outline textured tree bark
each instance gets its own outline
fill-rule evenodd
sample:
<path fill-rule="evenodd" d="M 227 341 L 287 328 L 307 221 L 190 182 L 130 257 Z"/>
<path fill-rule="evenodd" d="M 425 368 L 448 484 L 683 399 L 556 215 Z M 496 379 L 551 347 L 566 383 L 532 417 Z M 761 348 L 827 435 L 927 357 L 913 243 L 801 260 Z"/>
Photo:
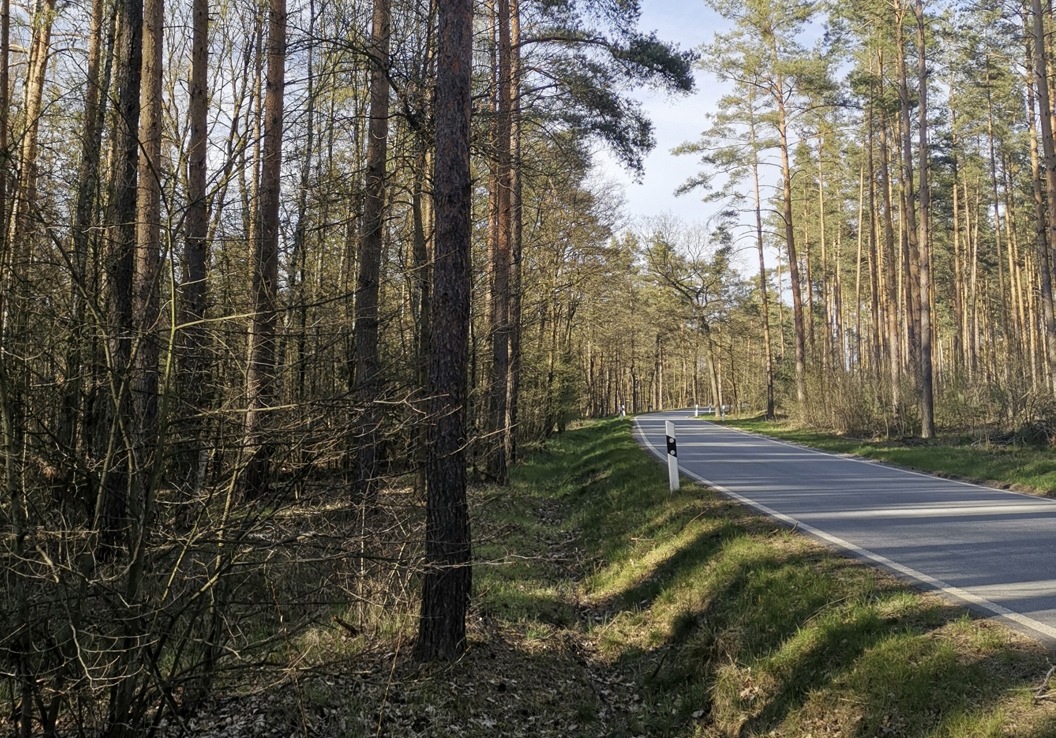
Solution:
<path fill-rule="evenodd" d="M 1047 194 L 1046 202 L 1047 230 L 1039 225 L 1037 242 L 1038 256 L 1038 267 L 1041 273 L 1042 307 L 1045 322 L 1047 370 L 1051 389 L 1056 379 L 1056 318 L 1053 307 L 1052 268 L 1052 244 L 1056 244 L 1056 144 L 1054 144 L 1052 118 L 1046 113 L 1052 109 L 1049 82 L 1048 60 L 1041 0 L 1032 0 L 1032 31 L 1034 72 L 1040 120 L 1044 175 Z M 1036 186 L 1036 207 L 1040 214 L 1040 187 Z M 1033 143 L 1035 153 L 1037 144 Z"/>
<path fill-rule="evenodd" d="M 158 425 L 158 364 L 160 353 L 158 327 L 160 309 L 158 275 L 160 260 L 162 92 L 163 0 L 146 0 L 144 8 L 142 74 L 141 80 L 139 142 L 140 150 L 137 179 L 136 254 L 135 260 L 133 305 L 137 341 L 135 379 L 133 383 L 136 417 L 137 475 L 139 479 L 136 485 L 137 494 L 143 494 L 149 487 L 148 477 L 152 471 Z"/>
<path fill-rule="evenodd" d="M 902 175 L 899 180 L 899 187 L 904 214 L 904 238 L 905 296 L 908 309 L 906 320 L 906 331 L 909 347 L 909 364 L 919 393 L 922 385 L 921 368 L 921 322 L 922 300 L 920 288 L 920 270 L 921 258 L 919 238 L 920 233 L 917 214 L 917 195 L 914 191 L 914 181 L 911 118 L 910 111 L 912 104 L 909 94 L 907 66 L 903 25 L 906 11 L 903 0 L 896 0 L 894 14 L 896 29 L 896 70 L 898 81 L 900 150 Z"/>
<path fill-rule="evenodd" d="M 436 229 L 434 277 L 434 292 L 432 296 L 429 391 L 431 402 L 427 488 L 426 566 L 415 658 L 425 661 L 455 658 L 464 651 L 466 639 L 465 618 L 471 590 L 471 546 L 466 489 L 465 452 L 470 279 L 471 193 L 469 146 L 471 95 L 473 3 L 469 0 L 449 0 L 439 5 L 439 41 L 436 98 L 436 147 L 434 185 Z"/>
<path fill-rule="evenodd" d="M 245 422 L 245 442 L 249 457 L 243 478 L 243 492 L 249 497 L 259 496 L 268 490 L 270 479 L 270 461 L 275 449 L 274 441 L 268 432 L 277 397 L 277 362 L 276 337 L 280 187 L 281 183 L 281 155 L 284 103 L 286 35 L 286 0 L 269 0 L 266 87 L 263 112 L 263 136 L 257 218 L 259 230 L 255 243 L 251 243 L 253 272 L 253 311 L 249 339 L 249 363 L 247 373 L 247 408 Z"/>
<path fill-rule="evenodd" d="M 107 220 L 107 278 L 110 294 L 110 327 L 109 384 L 112 391 L 107 403 L 106 433 L 97 438 L 95 454 L 104 460 L 104 470 L 95 508 L 93 528 L 99 533 L 100 557 L 111 557 L 127 531 L 128 488 L 131 481 L 129 451 L 122 428 L 134 426 L 127 386 L 132 358 L 133 312 L 133 286 L 135 258 L 137 180 L 139 156 L 140 83 L 141 79 L 143 0 L 123 0 L 119 13 L 116 58 L 118 97 L 112 143 L 112 170 L 110 174 L 110 210 Z"/>
<path fill-rule="evenodd" d="M 186 430 L 187 447 L 183 452 L 184 479 L 191 486 L 197 486 L 202 459 L 204 413 L 208 407 L 210 394 L 208 387 L 209 361 L 208 334 L 203 324 L 207 310 L 207 260 L 208 216 L 207 208 L 208 76 L 209 51 L 208 46 L 209 0 L 192 0 L 192 33 L 189 90 L 189 145 L 187 171 L 187 210 L 185 220 L 184 270 L 181 288 L 182 302 L 181 309 L 183 322 L 187 324 L 181 344 L 182 364 L 180 371 L 181 395 L 187 403 L 190 417 Z"/>
<path fill-rule="evenodd" d="M 880 181 L 883 209 L 883 240 L 884 252 L 883 263 L 886 280 L 886 321 L 888 370 L 891 395 L 891 417 L 898 424 L 901 415 L 903 402 L 901 389 L 902 365 L 901 337 L 899 331 L 898 273 L 893 222 L 893 203 L 891 177 L 891 160 L 888 139 L 888 122 L 886 114 L 882 112 L 879 124 L 880 128 L 879 145 L 881 153 L 880 172 Z M 878 50 L 878 70 L 881 76 L 884 69 L 883 52 Z"/>
<path fill-rule="evenodd" d="M 370 52 L 372 63 L 370 79 L 370 99 L 363 220 L 359 249 L 359 264 L 355 302 L 354 352 L 355 360 L 355 385 L 360 415 L 357 432 L 358 458 L 355 492 L 360 499 L 373 499 L 377 492 L 377 479 L 380 462 L 380 419 L 376 403 L 382 388 L 379 353 L 379 293 L 385 207 L 386 170 L 388 143 L 389 89 L 387 76 L 390 28 L 390 0 L 374 0 L 373 26 Z"/>
<path fill-rule="evenodd" d="M 134 341 L 134 359 L 129 382 L 133 392 L 131 435 L 132 447 L 131 480 L 127 502 L 129 561 L 123 593 L 129 605 L 129 614 L 121 623 L 123 636 L 118 658 L 120 672 L 110 700 L 108 735 L 112 738 L 126 738 L 137 734 L 139 721 L 133 706 L 137 683 L 133 676 L 141 667 L 143 647 L 142 634 L 148 631 L 139 599 L 146 563 L 146 541 L 151 518 L 156 457 L 160 450 L 158 438 L 158 375 L 159 343 L 157 333 L 159 310 L 158 273 L 160 258 L 160 176 L 162 105 L 161 93 L 164 8 L 162 0 L 147 0 L 143 5 L 138 141 L 140 151 L 136 181 L 135 218 L 135 246 L 132 294 Z"/>
<path fill-rule="evenodd" d="M 916 0 L 914 11 L 916 22 L 918 88 L 918 152 L 919 196 L 918 245 L 920 312 L 920 348 L 921 434 L 923 438 L 932 438 L 935 434 L 934 409 L 934 379 L 931 314 L 930 217 L 929 155 L 927 109 L 927 66 L 924 17 L 922 0 Z"/>
<path fill-rule="evenodd" d="M 491 266 L 492 277 L 490 306 L 492 363 L 489 386 L 488 429 L 491 439 L 488 444 L 488 475 L 496 483 L 505 485 L 508 480 L 507 438 L 508 434 L 508 400 L 510 367 L 511 237 L 511 127 L 512 101 L 510 0 L 496 0 L 496 11 L 498 34 L 498 88 L 495 132 L 494 176 L 495 238 Z"/>
<path fill-rule="evenodd" d="M 508 420 L 506 428 L 506 446 L 509 464 L 517 461 L 518 420 L 522 357 L 522 297 L 523 220 L 523 196 L 521 150 L 522 142 L 521 95 L 520 91 L 522 71 L 520 48 L 520 0 L 509 0 L 511 55 L 511 163 L 510 186 L 510 244 L 511 256 L 509 324 L 509 366 Z"/>
<path fill-rule="evenodd" d="M 805 376 L 806 368 L 805 347 L 807 327 L 805 323 L 803 297 L 800 279 L 798 256 L 796 251 L 790 167 L 786 117 L 783 97 L 778 94 L 778 130 L 780 142 L 780 156 L 783 185 L 782 197 L 784 226 L 793 301 L 796 400 L 801 409 L 805 408 L 806 398 L 806 387 Z"/>
<path fill-rule="evenodd" d="M 775 419 L 774 366 L 769 314 L 769 297 L 766 274 L 761 195 L 759 171 L 760 162 L 757 146 L 756 121 L 754 115 L 754 94 L 749 92 L 749 107 L 751 118 L 749 128 L 753 184 L 756 243 L 759 261 L 759 278 L 761 305 L 761 318 L 764 342 L 766 381 L 766 402 L 765 419 L 770 420 Z"/>

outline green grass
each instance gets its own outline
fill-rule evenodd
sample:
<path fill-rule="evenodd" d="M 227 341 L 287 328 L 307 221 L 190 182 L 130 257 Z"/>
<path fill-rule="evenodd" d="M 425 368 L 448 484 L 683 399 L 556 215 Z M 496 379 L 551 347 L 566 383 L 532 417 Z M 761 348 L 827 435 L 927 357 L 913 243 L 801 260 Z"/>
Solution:
<path fill-rule="evenodd" d="M 1040 646 L 992 622 L 968 618 L 963 610 L 783 529 L 693 484 L 669 494 L 663 468 L 634 444 L 627 420 L 590 424 L 561 435 L 516 472 L 512 490 L 490 498 L 477 523 L 487 540 L 478 546 L 478 557 L 496 563 L 477 567 L 475 611 L 481 619 L 522 634 L 519 649 L 530 654 L 531 668 L 553 669 L 554 682 L 587 680 L 565 702 L 577 735 L 724 736 L 1035 736 L 1056 735 L 1056 714 L 1046 703 L 1034 704 L 1033 692 L 1047 670 L 1047 654 Z M 625 705 L 610 704 L 598 683 L 625 685 Z M 859 453 L 855 442 L 821 439 L 832 450 Z"/>
<path fill-rule="evenodd" d="M 889 441 L 875 441 L 843 437 L 800 428 L 781 421 L 745 420 L 728 420 L 725 424 L 803 445 L 835 453 L 846 453 L 927 472 L 1052 496 L 1056 495 L 1056 452 L 1047 448 L 1018 444 L 995 444 L 956 437 L 942 438 L 929 442 L 895 440 Z"/>

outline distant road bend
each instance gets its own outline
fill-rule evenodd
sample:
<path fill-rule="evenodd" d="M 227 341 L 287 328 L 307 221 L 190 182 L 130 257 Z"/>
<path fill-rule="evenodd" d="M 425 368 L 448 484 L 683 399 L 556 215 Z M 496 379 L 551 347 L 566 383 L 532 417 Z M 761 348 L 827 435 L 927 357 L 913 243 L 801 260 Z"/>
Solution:
<path fill-rule="evenodd" d="M 902 470 L 867 461 L 808 449 L 692 418 L 692 410 L 641 415 L 635 421 L 636 439 L 659 457 L 666 459 L 664 420 L 675 421 L 680 473 L 714 488 L 743 503 L 855 555 L 878 564 L 927 587 L 938 589 L 980 613 L 997 617 L 1051 646 L 1056 645 L 1056 501 Z"/>

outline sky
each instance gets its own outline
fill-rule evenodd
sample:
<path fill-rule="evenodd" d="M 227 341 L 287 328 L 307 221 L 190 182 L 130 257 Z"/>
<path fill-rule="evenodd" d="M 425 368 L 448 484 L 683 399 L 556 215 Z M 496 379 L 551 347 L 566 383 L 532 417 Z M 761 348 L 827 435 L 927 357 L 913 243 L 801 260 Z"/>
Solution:
<path fill-rule="evenodd" d="M 654 125 L 655 147 L 646 159 L 644 176 L 639 183 L 605 150 L 596 153 L 596 171 L 603 179 L 621 184 L 624 189 L 629 224 L 663 214 L 672 215 L 688 224 L 705 222 L 715 210 L 715 206 L 702 204 L 699 192 L 675 197 L 674 190 L 699 170 L 698 157 L 691 155 L 674 156 L 670 150 L 683 143 L 696 140 L 707 125 L 706 114 L 713 111 L 723 91 L 715 80 L 698 69 L 696 73 L 696 91 L 687 96 L 673 96 L 649 90 L 638 91 L 632 95 L 640 101 Z M 643 0 L 640 30 L 647 32 L 655 30 L 661 39 L 675 43 L 684 49 L 696 49 L 700 44 L 710 40 L 713 33 L 724 22 L 701 0 Z"/>

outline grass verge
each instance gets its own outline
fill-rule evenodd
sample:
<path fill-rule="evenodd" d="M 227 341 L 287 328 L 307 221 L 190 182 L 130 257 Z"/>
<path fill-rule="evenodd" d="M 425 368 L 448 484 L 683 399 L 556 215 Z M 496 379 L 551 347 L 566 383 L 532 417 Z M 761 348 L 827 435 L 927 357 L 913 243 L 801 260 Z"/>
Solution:
<path fill-rule="evenodd" d="M 728 419 L 725 424 L 807 446 L 836 453 L 847 453 L 900 466 L 987 485 L 1056 497 L 1056 456 L 1051 449 L 1025 444 L 1000 444 L 954 436 L 923 442 L 917 439 L 877 441 L 839 436 L 802 428 L 785 421 L 775 421 Z"/>
<path fill-rule="evenodd" d="M 832 552 L 693 484 L 670 495 L 661 466 L 638 449 L 624 420 L 585 426 L 562 436 L 518 471 L 511 499 L 521 508 L 507 536 L 480 549 L 494 556 L 520 549 L 534 551 L 515 565 L 485 570 L 478 611 L 539 635 L 540 645 L 575 642 L 594 674 L 608 674 L 611 682 L 630 685 L 629 701 L 605 701 L 606 691 L 586 684 L 571 694 L 586 703 L 577 735 L 720 736 L 1007 736 L 1056 735 L 1056 712 L 1034 696 L 1048 669 L 1046 652 L 1035 643 L 992 622 L 975 619 L 936 596 L 913 590 L 886 574 Z"/>

